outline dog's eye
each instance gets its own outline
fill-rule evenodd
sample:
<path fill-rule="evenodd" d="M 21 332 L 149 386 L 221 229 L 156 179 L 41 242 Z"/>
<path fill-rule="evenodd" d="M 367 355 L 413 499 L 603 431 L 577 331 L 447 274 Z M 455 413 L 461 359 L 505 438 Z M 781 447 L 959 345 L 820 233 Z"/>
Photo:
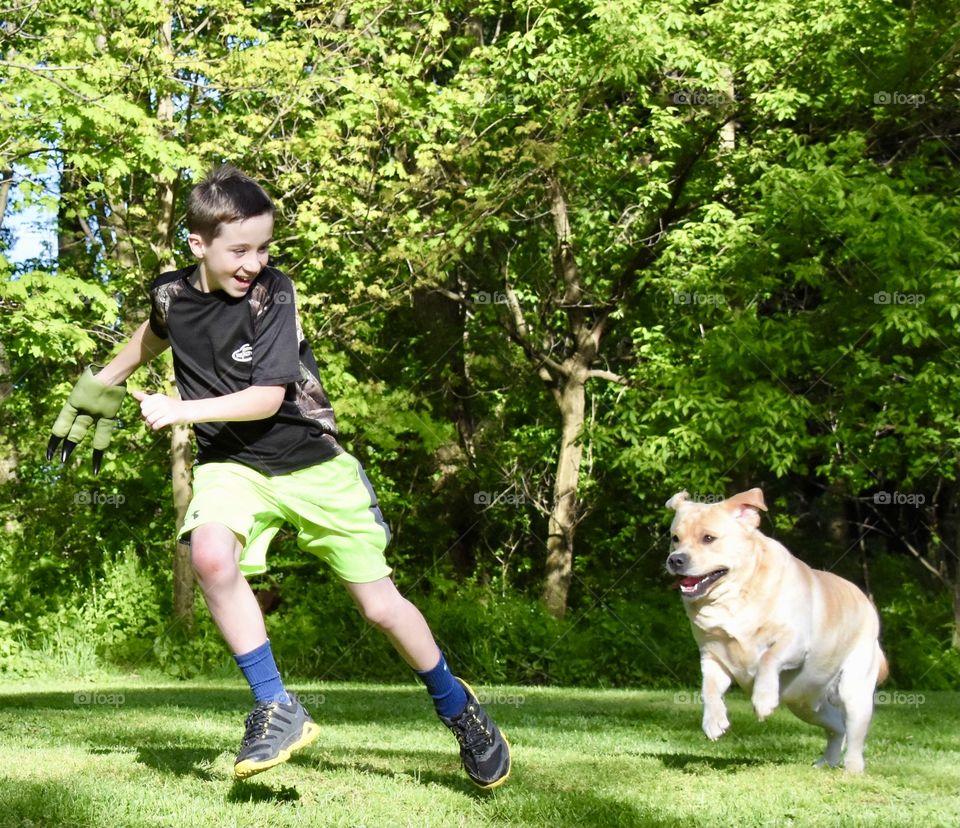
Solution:
<path fill-rule="evenodd" d="M 671 538 L 671 542 L 674 544 L 679 544 L 680 540 L 678 536 L 674 534 Z"/>
<path fill-rule="evenodd" d="M 715 536 L 709 534 L 705 534 L 702 540 L 704 544 L 709 544 L 716 540 Z"/>

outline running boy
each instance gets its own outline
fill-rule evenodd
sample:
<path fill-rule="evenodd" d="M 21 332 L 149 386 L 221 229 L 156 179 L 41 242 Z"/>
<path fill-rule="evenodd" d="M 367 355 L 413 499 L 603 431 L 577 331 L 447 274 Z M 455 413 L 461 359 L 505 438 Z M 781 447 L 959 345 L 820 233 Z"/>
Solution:
<path fill-rule="evenodd" d="M 235 766 L 236 777 L 246 778 L 283 762 L 317 738 L 320 729 L 297 699 L 286 692 L 272 654 L 261 610 L 244 576 L 264 572 L 269 542 L 285 521 L 298 529 L 298 546 L 321 557 L 342 581 L 365 618 L 381 630 L 425 684 L 442 722 L 455 733 L 466 775 L 481 788 L 502 785 L 510 771 L 510 747 L 469 686 L 452 675 L 421 612 L 397 591 L 383 553 L 391 536 L 362 467 L 339 445 L 333 410 L 321 384 L 314 356 L 304 339 L 289 278 L 267 264 L 274 223 L 274 205 L 260 185 L 227 164 L 213 172 L 190 194 L 187 213 L 188 243 L 198 263 L 160 276 L 151 287 L 152 314 L 103 370 L 84 372 L 56 421 L 47 454 L 49 460 L 62 438 L 64 461 L 95 420 L 94 467 L 97 472 L 123 397 L 125 381 L 135 370 L 171 346 L 180 399 L 134 391 L 143 418 L 154 431 L 173 424 L 193 423 L 198 449 L 193 495 L 180 536 L 191 544 L 192 563 L 209 610 L 253 692 L 257 704 L 248 718 Z"/>

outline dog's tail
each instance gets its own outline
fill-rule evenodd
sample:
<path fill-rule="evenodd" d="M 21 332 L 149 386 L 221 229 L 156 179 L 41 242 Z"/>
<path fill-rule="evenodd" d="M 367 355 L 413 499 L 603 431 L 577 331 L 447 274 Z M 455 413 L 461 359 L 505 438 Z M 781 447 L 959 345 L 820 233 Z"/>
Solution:
<path fill-rule="evenodd" d="M 889 665 L 886 657 L 880 647 L 878 642 L 876 646 L 879 660 L 879 671 L 877 681 L 878 685 L 884 683 L 889 676 Z"/>

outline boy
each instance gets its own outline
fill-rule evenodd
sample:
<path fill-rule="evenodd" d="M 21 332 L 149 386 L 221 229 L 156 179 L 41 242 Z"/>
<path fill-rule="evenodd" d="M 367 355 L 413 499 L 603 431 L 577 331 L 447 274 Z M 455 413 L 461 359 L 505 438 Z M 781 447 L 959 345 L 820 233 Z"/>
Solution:
<path fill-rule="evenodd" d="M 465 773 L 480 787 L 493 788 L 505 782 L 510 770 L 510 747 L 466 683 L 453 677 L 420 611 L 397 592 L 383 554 L 390 536 L 372 488 L 358 462 L 339 445 L 333 411 L 319 380 L 315 359 L 302 333 L 290 279 L 267 265 L 274 221 L 274 205 L 260 185 L 227 164 L 211 173 L 190 195 L 187 214 L 188 242 L 198 264 L 159 276 L 151 287 L 152 314 L 124 347 L 96 376 L 89 367 L 76 385 L 55 424 L 47 452 L 48 460 L 64 437 L 61 459 L 65 460 L 95 419 L 94 468 L 97 472 L 124 394 L 124 382 L 138 368 L 171 346 L 180 399 L 134 391 L 143 418 L 153 430 L 180 423 L 193 423 L 198 446 L 193 495 L 180 536 L 191 544 L 192 564 L 213 618 L 252 689 L 257 704 L 248 718 L 235 766 L 236 777 L 246 778 L 283 762 L 317 737 L 320 730 L 297 699 L 286 692 L 274 661 L 261 610 L 244 576 L 266 571 L 265 556 L 269 542 L 285 520 L 297 528 L 299 546 L 320 556 L 343 582 L 366 619 L 382 630 L 425 684 L 441 720 L 457 737 Z"/>

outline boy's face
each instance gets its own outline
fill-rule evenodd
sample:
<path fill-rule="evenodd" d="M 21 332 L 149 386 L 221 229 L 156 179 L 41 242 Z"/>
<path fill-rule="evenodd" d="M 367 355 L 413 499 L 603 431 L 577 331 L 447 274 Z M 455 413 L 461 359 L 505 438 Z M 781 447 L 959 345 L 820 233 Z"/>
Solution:
<path fill-rule="evenodd" d="M 201 290 L 208 292 L 222 290 L 232 297 L 239 298 L 247 292 L 252 282 L 268 262 L 270 245 L 273 234 L 274 219 L 272 214 L 266 213 L 240 221 L 221 224 L 219 235 L 207 242 L 200 234 L 189 234 L 188 240 L 191 250 L 201 263 Z"/>

